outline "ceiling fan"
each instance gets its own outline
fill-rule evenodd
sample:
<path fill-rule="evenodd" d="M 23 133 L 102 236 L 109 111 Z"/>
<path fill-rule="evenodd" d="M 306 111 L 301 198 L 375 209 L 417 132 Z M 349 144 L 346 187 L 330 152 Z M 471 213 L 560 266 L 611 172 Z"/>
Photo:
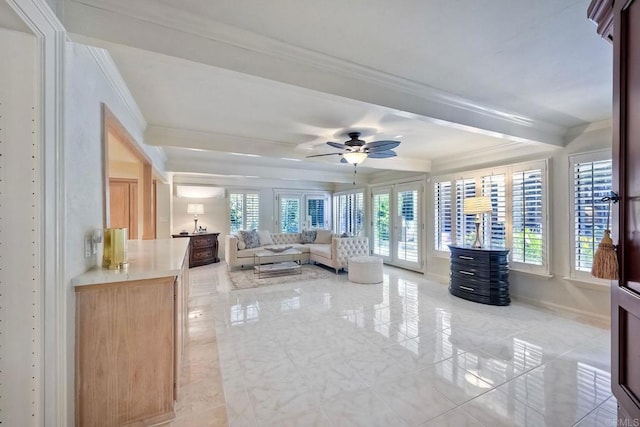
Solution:
<path fill-rule="evenodd" d="M 397 156 L 396 152 L 392 150 L 400 144 L 400 141 L 384 140 L 375 141 L 367 143 L 359 138 L 361 132 L 349 132 L 348 135 L 351 139 L 343 143 L 327 142 L 329 146 L 343 150 L 344 152 L 331 153 L 325 154 L 310 155 L 305 157 L 317 157 L 335 155 L 343 156 L 340 160 L 341 163 L 349 163 L 355 165 L 359 164 L 367 158 L 388 158 Z"/>

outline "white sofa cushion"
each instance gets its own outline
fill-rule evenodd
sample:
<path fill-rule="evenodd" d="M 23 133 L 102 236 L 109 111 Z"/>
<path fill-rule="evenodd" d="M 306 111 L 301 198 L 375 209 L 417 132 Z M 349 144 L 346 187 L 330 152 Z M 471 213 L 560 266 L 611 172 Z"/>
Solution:
<path fill-rule="evenodd" d="M 260 231 L 261 230 L 257 231 L 259 238 L 260 246 L 262 246 L 273 245 L 274 243 L 268 230 Z"/>
<path fill-rule="evenodd" d="M 319 244 L 330 244 L 332 240 L 332 234 L 331 230 L 317 230 L 316 237 L 314 243 Z"/>
<path fill-rule="evenodd" d="M 311 253 L 317 255 L 321 256 L 325 258 L 330 259 L 332 258 L 331 250 L 331 246 L 332 245 L 312 243 L 314 244 L 309 244 L 304 246 L 308 247 Z"/>

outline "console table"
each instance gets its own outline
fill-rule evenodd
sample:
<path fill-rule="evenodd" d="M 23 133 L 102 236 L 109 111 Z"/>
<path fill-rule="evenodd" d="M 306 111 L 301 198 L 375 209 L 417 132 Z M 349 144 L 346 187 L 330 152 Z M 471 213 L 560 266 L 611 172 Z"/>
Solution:
<path fill-rule="evenodd" d="M 189 268 L 220 262 L 218 255 L 218 235 L 221 233 L 193 233 L 191 234 L 173 234 L 172 238 L 190 238 L 189 261 Z"/>
<path fill-rule="evenodd" d="M 495 305 L 510 305 L 508 273 L 508 250 L 480 249 L 449 245 L 451 254 L 450 293 L 461 298 L 476 302 Z"/>

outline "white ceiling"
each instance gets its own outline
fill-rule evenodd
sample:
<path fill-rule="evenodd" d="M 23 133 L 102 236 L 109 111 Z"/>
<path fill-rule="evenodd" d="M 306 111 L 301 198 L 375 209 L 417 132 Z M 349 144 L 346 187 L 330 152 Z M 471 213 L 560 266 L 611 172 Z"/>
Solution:
<path fill-rule="evenodd" d="M 561 146 L 567 129 L 611 117 L 611 47 L 599 38 L 586 16 L 588 1 L 463 0 L 443 2 L 367 0 L 308 2 L 285 0 L 266 2 L 254 0 L 217 1 L 119 0 L 66 1 L 64 23 L 77 40 L 108 48 L 149 124 L 145 142 L 168 147 L 168 166 L 185 171 L 189 160 L 202 159 L 199 173 L 250 165 L 337 173 L 326 180 L 345 181 L 336 177 L 349 166 L 339 164 L 337 155 L 296 162 L 282 158 L 304 159 L 304 155 L 333 152 L 325 141 L 345 141 L 348 129 L 363 129 L 366 140 L 401 139 L 397 159 L 364 161 L 363 174 L 382 169 L 426 171 L 439 162 L 490 150 L 522 156 L 522 148 L 538 150 Z M 229 152 L 262 156 L 245 157 Z"/>

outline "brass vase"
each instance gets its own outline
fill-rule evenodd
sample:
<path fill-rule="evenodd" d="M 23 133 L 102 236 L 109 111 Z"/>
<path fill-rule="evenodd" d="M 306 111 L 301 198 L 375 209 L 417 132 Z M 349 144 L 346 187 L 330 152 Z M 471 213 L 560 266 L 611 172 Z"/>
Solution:
<path fill-rule="evenodd" d="M 105 228 L 104 231 L 103 268 L 107 268 L 113 270 L 126 268 L 128 265 L 126 244 L 128 237 L 128 228 Z"/>

